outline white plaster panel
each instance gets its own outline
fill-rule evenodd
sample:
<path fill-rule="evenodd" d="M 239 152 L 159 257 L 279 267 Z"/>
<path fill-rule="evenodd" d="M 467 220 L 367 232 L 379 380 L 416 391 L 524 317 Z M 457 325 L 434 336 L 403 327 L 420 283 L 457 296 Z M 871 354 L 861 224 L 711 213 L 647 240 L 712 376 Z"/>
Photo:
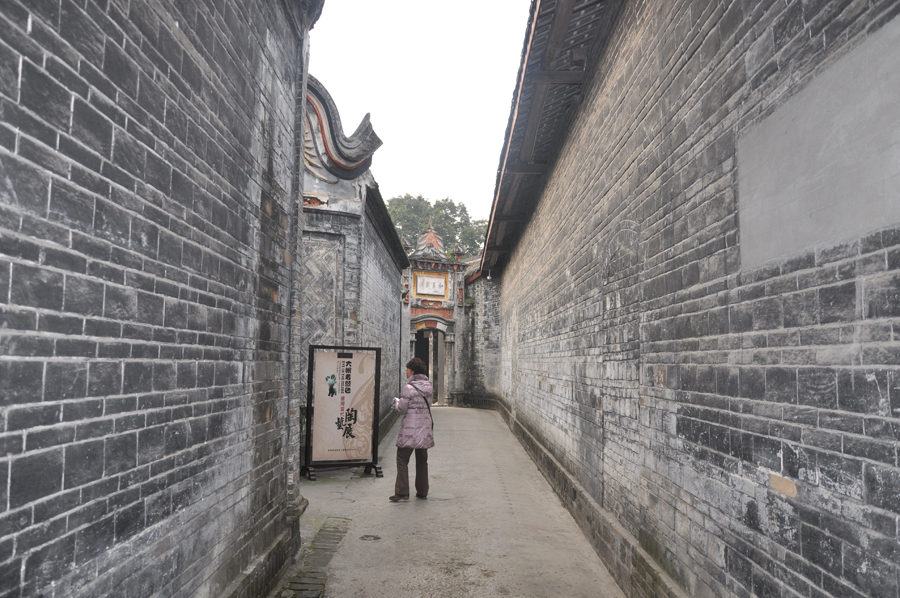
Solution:
<path fill-rule="evenodd" d="M 856 237 L 900 222 L 900 51 L 900 19 L 895 19 L 840 59 L 768 117 L 739 138 L 737 146 L 739 185 L 740 246 L 742 269 L 750 269 L 770 261 L 790 257 L 822 245 Z"/>

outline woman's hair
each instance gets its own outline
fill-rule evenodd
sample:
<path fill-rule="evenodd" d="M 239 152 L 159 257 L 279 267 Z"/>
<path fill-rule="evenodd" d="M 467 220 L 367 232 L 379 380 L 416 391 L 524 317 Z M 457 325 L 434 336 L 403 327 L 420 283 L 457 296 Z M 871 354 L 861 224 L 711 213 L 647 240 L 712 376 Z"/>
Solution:
<path fill-rule="evenodd" d="M 406 365 L 407 369 L 411 370 L 414 374 L 418 374 L 427 375 L 428 370 L 428 366 L 419 358 L 412 358 Z"/>

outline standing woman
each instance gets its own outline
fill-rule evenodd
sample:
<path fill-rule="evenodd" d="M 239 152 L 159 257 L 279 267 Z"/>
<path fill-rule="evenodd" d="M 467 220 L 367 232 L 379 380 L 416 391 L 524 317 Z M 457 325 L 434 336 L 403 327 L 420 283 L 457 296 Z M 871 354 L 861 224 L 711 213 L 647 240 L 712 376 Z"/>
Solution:
<path fill-rule="evenodd" d="M 395 494 L 388 498 L 393 502 L 409 499 L 409 489 L 408 466 L 411 455 L 415 451 L 416 459 L 416 474 L 415 478 L 416 498 L 426 499 L 429 490 L 427 460 L 427 449 L 434 446 L 433 431 L 433 421 L 430 409 L 433 396 L 432 386 L 426 374 L 428 368 L 420 358 L 413 358 L 406 365 L 407 384 L 402 388 L 400 399 L 394 398 L 392 409 L 403 415 L 397 442 L 397 476 L 395 484 Z"/>

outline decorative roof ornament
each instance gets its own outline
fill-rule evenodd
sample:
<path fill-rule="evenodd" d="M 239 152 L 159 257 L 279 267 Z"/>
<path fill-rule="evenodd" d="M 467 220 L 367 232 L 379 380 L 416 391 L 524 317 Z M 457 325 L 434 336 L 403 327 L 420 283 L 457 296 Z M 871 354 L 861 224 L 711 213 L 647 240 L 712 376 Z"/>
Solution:
<path fill-rule="evenodd" d="M 410 260 L 429 260 L 437 262 L 448 263 L 452 261 L 446 257 L 443 240 L 434 230 L 431 219 L 430 218 L 428 228 L 425 232 L 419 234 L 418 236 L 415 250 L 409 256 Z"/>
<path fill-rule="evenodd" d="M 304 133 L 304 161 L 306 169 L 311 175 L 320 180 L 332 184 L 337 183 L 340 179 L 329 172 L 319 155 L 311 130 L 310 126 L 306 126 Z"/>
<path fill-rule="evenodd" d="M 351 180 L 359 177 L 371 166 L 372 155 L 383 143 L 372 128 L 369 113 L 364 117 L 354 133 L 349 138 L 344 135 L 338 110 L 333 100 L 321 82 L 309 75 L 307 101 L 309 108 L 306 120 L 314 151 L 317 159 L 313 159 L 312 152 L 306 149 L 305 162 L 315 169 L 320 166 L 340 179 Z"/>

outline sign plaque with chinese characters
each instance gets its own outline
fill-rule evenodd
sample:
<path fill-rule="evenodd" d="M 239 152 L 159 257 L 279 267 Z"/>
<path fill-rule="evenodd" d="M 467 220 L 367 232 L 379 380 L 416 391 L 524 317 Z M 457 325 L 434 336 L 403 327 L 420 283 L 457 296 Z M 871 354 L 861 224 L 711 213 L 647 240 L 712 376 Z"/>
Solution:
<path fill-rule="evenodd" d="M 446 278 L 442 276 L 431 276 L 416 274 L 416 294 L 421 295 L 440 296 L 442 297 L 446 295 Z"/>
<path fill-rule="evenodd" d="M 380 348 L 310 346 L 307 411 L 306 464 L 303 469 L 313 480 L 315 466 L 366 465 L 366 474 L 375 466 L 377 476 L 381 477 L 377 461 L 380 373 Z"/>

